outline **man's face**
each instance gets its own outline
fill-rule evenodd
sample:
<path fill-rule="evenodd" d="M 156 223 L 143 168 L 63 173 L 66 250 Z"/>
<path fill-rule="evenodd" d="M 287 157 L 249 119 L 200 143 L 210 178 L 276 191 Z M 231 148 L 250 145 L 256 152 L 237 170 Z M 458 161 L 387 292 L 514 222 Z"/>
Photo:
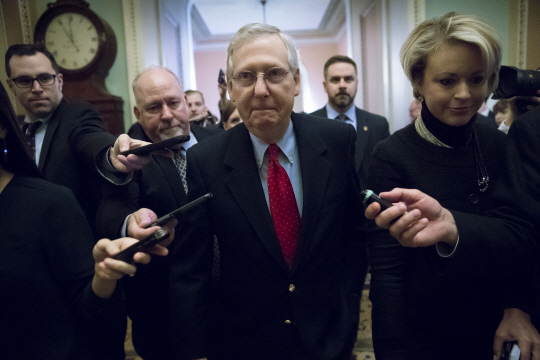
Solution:
<path fill-rule="evenodd" d="M 162 69 L 155 69 L 142 74 L 138 80 L 137 87 L 135 94 L 137 105 L 134 109 L 135 115 L 147 135 L 153 142 L 157 142 L 181 135 L 188 135 L 190 131 L 189 118 L 186 98 L 178 82 L 172 74 Z"/>
<path fill-rule="evenodd" d="M 323 84 L 325 91 L 328 95 L 328 101 L 331 107 L 342 114 L 349 109 L 353 104 L 358 85 L 358 80 L 356 72 L 353 65 L 345 62 L 339 62 L 333 64 L 328 67 L 327 76 Z"/>
<path fill-rule="evenodd" d="M 51 85 L 43 86 L 36 80 L 32 83 L 32 87 L 28 88 L 19 88 L 12 80 L 8 80 L 9 86 L 25 110 L 29 118 L 32 122 L 48 116 L 54 112 L 63 97 L 62 92 L 63 79 L 62 74 L 56 74 L 49 59 L 43 53 L 39 53 L 29 56 L 14 56 L 10 59 L 9 63 L 11 71 L 11 79 L 13 79 L 24 76 L 35 78 L 43 74 L 56 75 L 55 82 Z"/>
<path fill-rule="evenodd" d="M 282 68 L 289 72 L 281 82 L 273 83 L 266 81 L 262 75 L 257 76 L 256 82 L 249 86 L 242 86 L 236 81 L 231 78 L 228 82 L 228 88 L 231 100 L 235 103 L 241 118 L 250 132 L 265 142 L 276 141 L 282 137 L 288 127 L 295 97 L 300 93 L 300 76 L 298 70 L 293 74 L 289 68 L 287 50 L 279 35 L 272 35 L 245 42 L 232 53 L 233 75 L 243 71 L 248 71 L 259 74 L 263 73 L 272 68 Z"/>
<path fill-rule="evenodd" d="M 195 92 L 188 95 L 187 96 L 187 102 L 189 110 L 189 115 L 190 119 L 196 117 L 198 117 L 202 115 L 207 115 L 207 108 L 203 101 L 202 96 L 197 92 Z"/>

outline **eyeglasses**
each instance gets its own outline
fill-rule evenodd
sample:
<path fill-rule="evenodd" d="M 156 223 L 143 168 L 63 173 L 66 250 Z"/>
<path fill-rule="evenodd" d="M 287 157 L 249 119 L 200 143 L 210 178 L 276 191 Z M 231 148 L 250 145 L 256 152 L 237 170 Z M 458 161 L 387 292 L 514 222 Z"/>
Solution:
<path fill-rule="evenodd" d="M 10 79 L 15 83 L 17 87 L 22 88 L 32 88 L 34 81 L 38 81 L 41 86 L 49 86 L 54 84 L 56 75 L 46 74 L 41 74 L 34 78 L 27 76 L 22 76 L 15 78 Z"/>
<path fill-rule="evenodd" d="M 242 71 L 233 76 L 233 80 L 235 80 L 239 85 L 243 87 L 247 87 L 252 85 L 256 82 L 259 75 L 262 75 L 265 81 L 275 84 L 282 82 L 289 72 L 282 68 L 276 67 L 268 70 L 264 73 L 256 73 L 249 71 Z"/>

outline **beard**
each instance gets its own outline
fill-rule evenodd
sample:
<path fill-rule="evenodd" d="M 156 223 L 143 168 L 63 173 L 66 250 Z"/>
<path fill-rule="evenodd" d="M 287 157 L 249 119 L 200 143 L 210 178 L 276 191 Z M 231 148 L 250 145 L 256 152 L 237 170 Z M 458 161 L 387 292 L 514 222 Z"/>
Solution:
<path fill-rule="evenodd" d="M 172 126 L 174 127 L 163 128 L 159 130 L 159 137 L 161 141 L 169 139 L 177 136 L 184 135 L 189 135 L 190 131 L 189 128 L 186 130 L 179 126 Z"/>
<path fill-rule="evenodd" d="M 347 93 L 339 93 L 337 94 L 331 98 L 331 103 L 333 103 L 337 108 L 342 109 L 348 109 L 355 99 L 352 97 Z"/>

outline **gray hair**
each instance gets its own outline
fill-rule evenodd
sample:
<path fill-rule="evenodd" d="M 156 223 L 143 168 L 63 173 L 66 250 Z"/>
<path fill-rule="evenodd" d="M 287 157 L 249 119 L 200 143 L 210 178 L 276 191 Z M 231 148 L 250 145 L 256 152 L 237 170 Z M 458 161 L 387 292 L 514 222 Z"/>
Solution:
<path fill-rule="evenodd" d="M 167 67 L 155 65 L 150 65 L 152 66 L 147 67 L 137 74 L 132 83 L 132 90 L 137 100 L 137 96 L 138 82 L 141 76 L 146 73 L 150 71 L 161 69 L 166 71 L 173 75 L 174 77 L 177 81 L 179 85 L 181 90 L 183 91 L 183 87 L 181 82 L 175 73 Z"/>
<path fill-rule="evenodd" d="M 400 54 L 401 63 L 405 73 L 413 86 L 413 94 L 418 100 L 421 96 L 416 87 L 418 83 L 422 81 L 427 63 L 428 56 L 446 43 L 465 42 L 478 46 L 482 54 L 483 59 L 487 68 L 486 72 L 488 81 L 488 95 L 494 91 L 498 83 L 498 75 L 501 64 L 501 41 L 497 30 L 474 15 L 463 15 L 452 12 L 439 18 L 435 18 L 425 21 L 417 26 L 411 33 L 401 49 Z"/>
<path fill-rule="evenodd" d="M 233 51 L 239 48 L 246 41 L 273 35 L 279 35 L 287 50 L 288 54 L 288 64 L 290 69 L 293 74 L 299 69 L 299 59 L 298 52 L 294 38 L 281 32 L 280 29 L 274 26 L 258 23 L 252 23 L 242 27 L 232 38 L 228 47 L 227 54 L 227 67 L 226 71 L 227 79 L 232 79 L 233 75 L 233 68 L 232 59 Z"/>

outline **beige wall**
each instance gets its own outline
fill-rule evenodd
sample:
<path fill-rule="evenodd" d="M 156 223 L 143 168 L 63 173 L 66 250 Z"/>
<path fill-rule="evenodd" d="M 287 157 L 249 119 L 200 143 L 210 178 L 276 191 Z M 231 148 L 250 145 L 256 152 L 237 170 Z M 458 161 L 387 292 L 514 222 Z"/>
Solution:
<path fill-rule="evenodd" d="M 213 114 L 219 119 L 220 117 L 218 108 L 219 94 L 217 88 L 217 82 L 220 67 L 225 73 L 226 63 L 226 49 L 221 50 L 205 51 L 198 51 L 194 53 L 195 67 L 195 73 L 197 81 L 197 89 L 191 89 L 201 91 L 203 94 L 205 99 L 205 103 L 212 114 Z"/>

